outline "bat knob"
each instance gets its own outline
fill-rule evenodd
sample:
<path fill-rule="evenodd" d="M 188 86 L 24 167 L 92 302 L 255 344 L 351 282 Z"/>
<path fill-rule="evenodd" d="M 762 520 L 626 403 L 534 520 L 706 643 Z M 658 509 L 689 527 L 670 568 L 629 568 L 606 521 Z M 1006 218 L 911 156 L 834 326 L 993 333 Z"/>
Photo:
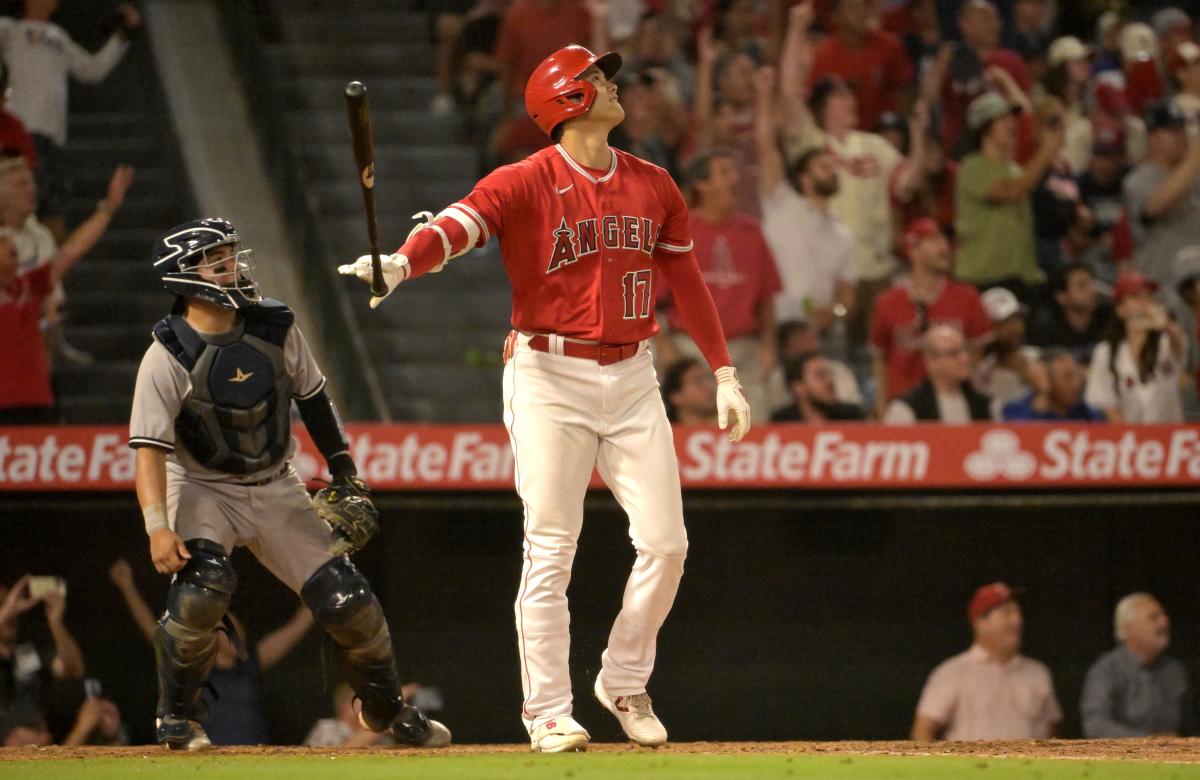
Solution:
<path fill-rule="evenodd" d="M 345 96 L 351 98 L 362 98 L 366 93 L 366 87 L 361 81 L 350 81 L 345 88 Z"/>

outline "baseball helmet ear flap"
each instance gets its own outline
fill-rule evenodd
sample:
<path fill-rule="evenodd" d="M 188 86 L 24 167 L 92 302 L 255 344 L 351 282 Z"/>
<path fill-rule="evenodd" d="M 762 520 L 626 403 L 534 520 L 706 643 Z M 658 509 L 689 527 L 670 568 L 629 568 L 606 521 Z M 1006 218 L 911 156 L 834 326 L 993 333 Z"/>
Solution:
<path fill-rule="evenodd" d="M 159 272 L 165 289 L 176 294 L 205 300 L 225 308 L 235 310 L 257 305 L 262 299 L 257 283 L 252 279 L 251 250 L 240 248 L 240 237 L 235 227 L 226 219 L 210 218 L 191 221 L 177 226 L 161 235 L 155 243 L 153 253 L 154 268 Z M 228 253 L 219 253 L 220 247 L 229 247 Z"/>
<path fill-rule="evenodd" d="M 525 103 L 528 114 L 548 136 L 557 125 L 570 118 L 585 114 L 591 107 L 597 95 L 596 86 L 580 77 L 594 64 L 611 80 L 621 67 L 621 56 L 616 51 L 597 56 L 583 46 L 571 45 L 559 50 L 542 61 L 527 81 L 525 93 Z"/>

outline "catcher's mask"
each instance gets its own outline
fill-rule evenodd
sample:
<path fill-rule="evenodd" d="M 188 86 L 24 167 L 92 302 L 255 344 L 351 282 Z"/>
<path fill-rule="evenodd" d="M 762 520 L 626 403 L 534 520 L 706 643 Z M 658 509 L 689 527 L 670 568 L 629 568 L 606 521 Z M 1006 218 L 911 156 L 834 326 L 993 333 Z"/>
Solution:
<path fill-rule="evenodd" d="M 154 268 L 160 272 L 164 288 L 171 292 L 207 301 L 227 309 L 235 310 L 257 305 L 262 299 L 258 286 L 252 277 L 253 265 L 251 249 L 240 249 L 240 238 L 236 229 L 229 221 L 221 218 L 209 218 L 186 222 L 161 235 L 154 245 Z"/>

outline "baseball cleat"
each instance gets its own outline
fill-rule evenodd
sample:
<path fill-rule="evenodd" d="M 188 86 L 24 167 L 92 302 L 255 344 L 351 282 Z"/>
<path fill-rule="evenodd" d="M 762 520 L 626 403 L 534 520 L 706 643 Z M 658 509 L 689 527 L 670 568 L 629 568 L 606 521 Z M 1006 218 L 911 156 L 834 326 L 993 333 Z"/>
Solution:
<path fill-rule="evenodd" d="M 443 723 L 429 718 L 429 730 L 424 739 L 417 743 L 414 743 L 414 746 L 426 748 L 438 748 L 445 747 L 451 744 L 452 738 L 450 730 Z"/>
<path fill-rule="evenodd" d="M 156 720 L 156 737 L 159 744 L 174 750 L 201 751 L 211 749 L 212 743 L 200 723 L 196 721 L 168 716 Z"/>
<path fill-rule="evenodd" d="M 367 730 L 388 734 L 400 745 L 427 748 L 441 748 L 451 744 L 452 735 L 448 727 L 438 721 L 427 718 L 414 707 L 406 705 L 390 726 L 382 730 L 374 728 L 367 722 L 362 712 L 359 713 L 359 723 Z"/>
<path fill-rule="evenodd" d="M 590 739 L 588 732 L 569 715 L 560 715 L 536 725 L 530 732 L 532 751 L 548 753 L 567 752 L 585 752 Z"/>
<path fill-rule="evenodd" d="M 646 747 L 659 747 L 667 742 L 667 731 L 652 709 L 651 699 L 646 692 L 630 696 L 610 696 L 603 686 L 599 675 L 594 686 L 594 693 L 599 702 L 616 717 L 624 732 L 633 742 Z"/>

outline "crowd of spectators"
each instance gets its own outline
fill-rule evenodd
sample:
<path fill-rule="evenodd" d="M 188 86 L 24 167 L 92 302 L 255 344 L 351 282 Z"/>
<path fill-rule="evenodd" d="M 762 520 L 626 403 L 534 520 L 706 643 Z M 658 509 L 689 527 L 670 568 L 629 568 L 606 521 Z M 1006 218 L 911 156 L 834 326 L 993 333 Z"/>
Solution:
<path fill-rule="evenodd" d="M 67 626 L 68 583 L 59 577 L 25 575 L 9 586 L 0 583 L 0 747 L 59 744 L 69 746 L 130 744 L 119 706 L 106 692 L 102 680 L 90 675 L 85 657 L 86 640 L 81 644 Z M 284 624 L 261 635 L 251 646 L 246 629 L 236 615 L 229 612 L 218 634 L 218 651 L 204 698 L 210 717 L 206 730 L 215 745 L 272 744 L 263 678 L 309 634 L 314 620 L 308 608 L 300 606 Z M 333 717 L 316 722 L 304 743 L 317 746 L 359 746 L 389 744 L 389 738 L 367 730 L 358 719 L 359 705 L 345 683 L 333 687 L 332 702 Z M 149 644 L 157 628 L 157 615 L 139 591 L 131 565 L 123 559 L 113 562 L 108 575 L 115 589 L 110 595 L 114 610 L 123 601 L 138 632 Z M 411 683 L 403 687 L 407 700 L 416 700 L 425 712 L 444 708 L 439 690 Z M 154 684 L 152 666 L 140 671 L 151 690 Z"/>
<path fill-rule="evenodd" d="M 938 383 L 966 384 L 948 410 L 954 419 L 1059 419 L 1176 423 L 1196 417 L 1197 281 L 1200 277 L 1200 51 L 1189 15 L 1164 3 L 1062 4 L 1053 0 L 699 0 L 689 3 L 660 0 L 450 0 L 435 7 L 440 83 L 433 109 L 470 116 L 487 168 L 522 157 L 547 143 L 524 115 L 520 87 L 535 62 L 568 42 L 622 51 L 625 65 L 617 78 L 627 117 L 612 142 L 670 170 L 688 195 L 698 256 L 758 418 L 819 419 L 802 368 L 780 357 L 777 329 L 785 322 L 800 321 L 818 336 L 814 351 L 852 370 L 868 419 L 943 419 Z M 665 325 L 655 349 L 665 379 L 669 364 L 696 354 L 671 316 L 669 289 L 658 295 Z M 956 328 L 967 351 L 950 372 L 949 336 L 938 325 Z M 932 363 L 945 363 L 942 380 L 933 379 Z"/>
<path fill-rule="evenodd" d="M 93 249 L 122 205 L 135 173 L 130 166 L 118 165 L 93 212 L 72 226 L 67 223 L 74 188 L 66 154 L 69 81 L 94 82 L 103 80 L 120 62 L 141 22 L 140 12 L 130 3 L 117 4 L 114 16 L 104 20 L 114 31 L 98 51 L 89 53 L 50 19 L 59 6 L 58 0 L 24 0 L 16 17 L 0 17 L 0 424 L 56 423 L 60 418 L 53 389 L 53 368 L 58 360 L 87 364 L 93 359 L 63 338 L 64 298 L 61 282 L 72 266 Z"/>

